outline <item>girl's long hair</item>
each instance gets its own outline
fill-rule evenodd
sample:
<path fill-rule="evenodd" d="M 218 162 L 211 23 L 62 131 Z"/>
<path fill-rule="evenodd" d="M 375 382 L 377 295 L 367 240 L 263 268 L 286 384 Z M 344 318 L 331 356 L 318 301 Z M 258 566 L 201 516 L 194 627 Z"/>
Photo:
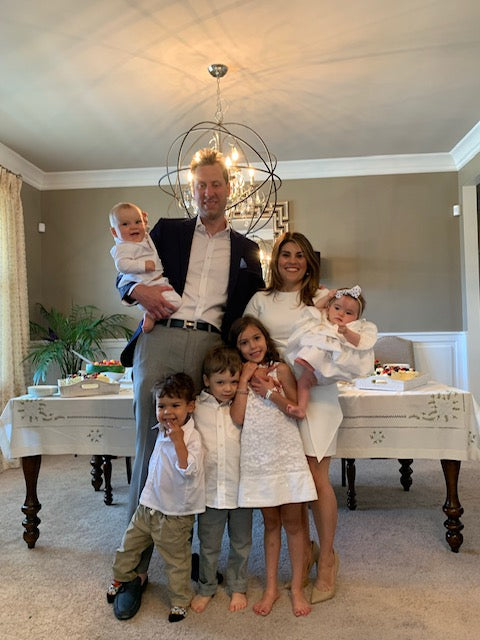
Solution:
<path fill-rule="evenodd" d="M 268 280 L 268 285 L 265 290 L 272 293 L 282 290 L 284 284 L 278 268 L 278 262 L 279 256 L 284 245 L 289 242 L 297 243 L 306 258 L 307 266 L 306 272 L 299 291 L 299 300 L 308 306 L 312 306 L 314 297 L 318 289 L 319 285 L 320 270 L 318 258 L 309 240 L 302 234 L 298 232 L 286 232 L 278 237 L 273 247 Z"/>
<path fill-rule="evenodd" d="M 259 319 L 258 319 L 253 316 L 246 315 L 234 321 L 230 329 L 229 336 L 229 345 L 238 350 L 237 342 L 240 335 L 245 331 L 248 326 L 253 326 L 260 330 L 266 341 L 267 351 L 266 351 L 264 363 L 269 365 L 275 362 L 281 361 L 279 353 L 268 331 Z"/>

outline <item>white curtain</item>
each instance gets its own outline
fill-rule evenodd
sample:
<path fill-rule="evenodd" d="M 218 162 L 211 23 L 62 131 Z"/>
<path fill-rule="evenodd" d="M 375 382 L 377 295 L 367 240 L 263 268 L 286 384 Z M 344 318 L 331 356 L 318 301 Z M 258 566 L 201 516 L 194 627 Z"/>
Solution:
<path fill-rule="evenodd" d="M 28 352 L 29 342 L 29 321 L 25 246 L 23 212 L 20 194 L 22 183 L 21 178 L 0 166 L 0 414 L 10 398 L 25 393 L 25 380 L 23 359 Z M 0 470 L 13 466 L 18 466 L 18 462 L 13 463 L 4 459 L 0 452 Z"/>

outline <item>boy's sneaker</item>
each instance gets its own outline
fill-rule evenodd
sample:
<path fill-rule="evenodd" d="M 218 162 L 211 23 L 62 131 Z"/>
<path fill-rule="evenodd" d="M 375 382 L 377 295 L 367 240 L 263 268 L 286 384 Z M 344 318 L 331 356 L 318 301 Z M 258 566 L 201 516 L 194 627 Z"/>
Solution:
<path fill-rule="evenodd" d="M 115 615 L 118 620 L 126 620 L 132 618 L 139 610 L 141 603 L 142 594 L 147 585 L 148 579 L 146 579 L 142 585 L 141 579 L 138 575 L 133 581 L 120 583 L 121 585 L 115 597 L 113 605 Z"/>
<path fill-rule="evenodd" d="M 172 623 L 177 622 L 182 620 L 186 617 L 187 613 L 187 612 L 186 608 L 182 607 L 175 606 L 170 609 L 169 617 L 168 615 L 168 621 Z"/>

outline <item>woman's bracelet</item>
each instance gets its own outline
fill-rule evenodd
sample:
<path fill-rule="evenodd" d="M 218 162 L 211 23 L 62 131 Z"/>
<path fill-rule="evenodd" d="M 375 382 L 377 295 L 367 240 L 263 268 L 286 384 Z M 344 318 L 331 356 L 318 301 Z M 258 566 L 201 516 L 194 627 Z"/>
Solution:
<path fill-rule="evenodd" d="M 274 389 L 270 388 L 266 391 L 264 398 L 267 400 L 270 399 L 270 398 L 274 391 Z"/>
<path fill-rule="evenodd" d="M 249 392 L 247 388 L 246 390 L 241 389 L 237 389 L 237 393 L 241 394 L 248 395 Z"/>

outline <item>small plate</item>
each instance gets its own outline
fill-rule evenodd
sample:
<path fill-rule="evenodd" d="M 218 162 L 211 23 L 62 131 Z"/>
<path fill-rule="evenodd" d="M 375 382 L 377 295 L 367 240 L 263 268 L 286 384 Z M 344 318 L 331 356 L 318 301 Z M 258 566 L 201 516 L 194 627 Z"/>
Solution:
<path fill-rule="evenodd" d="M 58 392 L 58 387 L 55 385 L 36 385 L 27 387 L 28 395 L 35 397 L 44 397 L 51 396 Z"/>

